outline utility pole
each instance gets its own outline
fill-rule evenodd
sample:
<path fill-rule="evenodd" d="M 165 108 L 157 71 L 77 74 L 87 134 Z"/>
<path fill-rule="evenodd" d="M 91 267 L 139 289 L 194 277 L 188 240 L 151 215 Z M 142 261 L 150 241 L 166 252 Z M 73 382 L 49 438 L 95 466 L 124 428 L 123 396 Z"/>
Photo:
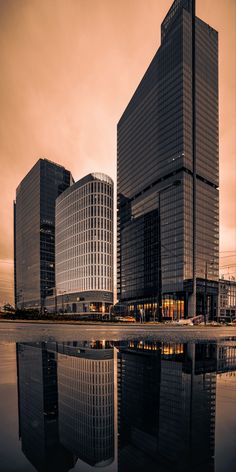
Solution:
<path fill-rule="evenodd" d="M 62 311 L 64 315 L 64 292 L 62 292 Z"/>
<path fill-rule="evenodd" d="M 57 316 L 57 291 L 56 287 L 54 287 L 55 293 L 55 313 Z"/>
<path fill-rule="evenodd" d="M 158 210 L 159 214 L 158 223 L 158 322 L 162 321 L 162 277 L 161 256 L 161 197 L 161 191 L 159 191 L 158 196 Z"/>
<path fill-rule="evenodd" d="M 205 286 L 204 303 L 204 323 L 206 326 L 207 316 L 207 285 L 208 269 L 208 265 L 206 260 L 205 267 Z"/>

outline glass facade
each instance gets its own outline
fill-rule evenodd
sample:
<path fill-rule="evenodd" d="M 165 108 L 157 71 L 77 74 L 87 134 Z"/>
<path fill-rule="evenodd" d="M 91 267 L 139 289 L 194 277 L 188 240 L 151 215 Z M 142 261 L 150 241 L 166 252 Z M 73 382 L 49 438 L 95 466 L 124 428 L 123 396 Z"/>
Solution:
<path fill-rule="evenodd" d="M 118 124 L 118 160 L 117 164 L 118 184 L 118 271 L 117 275 L 118 297 L 119 301 L 135 307 L 152 304 L 154 314 L 161 278 L 162 298 L 183 301 L 183 306 L 174 310 L 172 315 L 162 314 L 175 319 L 204 313 L 204 290 L 207 266 L 210 306 L 209 316 L 214 317 L 217 311 L 219 235 L 218 148 L 218 36 L 216 31 L 195 16 L 193 0 L 176 0 L 162 23 L 162 42 Z M 175 186 L 176 180 L 181 181 L 179 187 Z"/>
<path fill-rule="evenodd" d="M 55 202 L 58 195 L 70 186 L 72 178 L 70 172 L 63 167 L 52 162 L 46 159 L 39 159 L 17 188 L 14 216 L 15 279 L 15 299 L 17 308 L 31 308 L 44 309 L 45 299 L 55 285 Z"/>
<path fill-rule="evenodd" d="M 86 312 L 109 311 L 109 303 L 113 303 L 113 182 L 107 175 L 96 173 L 85 177 L 66 190 L 56 201 L 56 287 L 58 300 L 61 304 L 63 295 L 64 310 L 76 312 Z"/>

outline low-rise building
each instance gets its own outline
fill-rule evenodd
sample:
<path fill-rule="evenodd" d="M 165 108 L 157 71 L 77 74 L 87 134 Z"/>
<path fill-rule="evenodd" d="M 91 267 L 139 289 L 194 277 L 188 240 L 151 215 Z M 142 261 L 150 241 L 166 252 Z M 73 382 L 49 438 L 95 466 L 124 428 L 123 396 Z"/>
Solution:
<path fill-rule="evenodd" d="M 230 280 L 220 279 L 219 282 L 219 320 L 222 321 L 228 321 L 230 322 L 236 319 L 236 282 L 234 279 Z"/>

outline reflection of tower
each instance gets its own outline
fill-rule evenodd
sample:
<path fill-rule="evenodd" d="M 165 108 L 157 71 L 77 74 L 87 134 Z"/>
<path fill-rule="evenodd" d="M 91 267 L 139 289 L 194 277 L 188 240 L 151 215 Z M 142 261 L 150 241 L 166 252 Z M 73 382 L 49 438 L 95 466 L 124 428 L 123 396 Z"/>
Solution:
<path fill-rule="evenodd" d="M 47 350 L 45 343 L 19 343 L 17 347 L 18 387 L 19 423 L 19 428 L 22 446 L 22 450 L 27 458 L 38 471 L 47 472 L 54 470 L 60 472 L 69 470 L 75 463 L 72 454 L 68 453 L 59 441 L 58 422 L 57 370 L 56 357 L 55 352 Z"/>
<path fill-rule="evenodd" d="M 74 343 L 78 345 L 71 346 L 62 344 L 58 346 L 58 392 L 59 414 L 59 427 L 60 439 L 63 445 L 88 464 L 93 465 L 105 466 L 113 462 L 115 452 L 114 448 L 115 440 L 114 417 L 115 413 L 114 404 L 114 388 L 115 350 L 111 349 L 93 349 L 82 346 L 84 344 Z"/>
<path fill-rule="evenodd" d="M 216 388 L 216 351 L 214 345 L 196 344 L 168 344 L 163 344 L 162 349 L 161 372 L 160 400 L 159 431 L 158 447 L 161 460 L 178 470 L 194 470 L 214 471 L 215 400 Z"/>
<path fill-rule="evenodd" d="M 130 341 L 125 345 L 119 347 L 119 441 L 119 470 L 124 472 L 132 470 L 140 471 L 147 470 L 156 472 L 158 466 L 160 470 L 203 471 L 209 472 L 214 470 L 215 411 L 217 352 L 216 344 L 179 344 L 147 341 Z"/>
<path fill-rule="evenodd" d="M 141 471 L 143 470 L 156 471 L 157 447 L 159 415 L 160 364 L 160 353 L 159 344 L 146 341 L 142 342 L 130 341 L 127 346 L 120 347 L 119 358 L 119 386 L 118 390 L 119 394 L 119 470 L 124 471 L 132 470 Z"/>

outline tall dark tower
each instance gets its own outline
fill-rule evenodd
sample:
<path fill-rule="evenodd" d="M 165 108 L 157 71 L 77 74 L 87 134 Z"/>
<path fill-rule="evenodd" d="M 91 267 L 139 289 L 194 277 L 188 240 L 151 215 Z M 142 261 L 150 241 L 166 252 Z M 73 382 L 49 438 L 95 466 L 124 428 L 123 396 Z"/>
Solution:
<path fill-rule="evenodd" d="M 218 146 L 218 34 L 214 29 L 195 16 L 195 0 L 175 0 L 161 26 L 161 45 L 122 116 L 118 124 L 118 298 L 135 312 L 142 308 L 148 317 L 160 312 L 163 317 L 178 319 L 204 313 L 211 317 L 215 316 L 217 308 L 219 257 L 219 212 L 218 169 L 219 165 Z"/>
<path fill-rule="evenodd" d="M 17 308 L 43 308 L 45 299 L 55 285 L 55 200 L 66 188 L 70 186 L 72 178 L 70 172 L 63 167 L 52 162 L 46 159 L 39 159 L 34 166 L 21 182 L 16 191 L 16 201 L 14 205 L 14 250 L 15 286 L 15 302 Z"/>

